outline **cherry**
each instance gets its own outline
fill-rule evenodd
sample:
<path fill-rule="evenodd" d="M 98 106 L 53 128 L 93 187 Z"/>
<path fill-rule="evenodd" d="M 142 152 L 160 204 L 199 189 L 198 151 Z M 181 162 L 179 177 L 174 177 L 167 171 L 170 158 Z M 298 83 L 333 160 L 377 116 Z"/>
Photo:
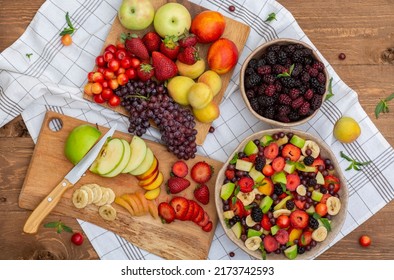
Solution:
<path fill-rule="evenodd" d="M 84 237 L 81 233 L 77 232 L 75 233 L 71 236 L 71 242 L 78 246 L 82 245 L 83 241 L 84 241 Z"/>
<path fill-rule="evenodd" d="M 344 53 L 340 53 L 338 57 L 341 61 L 342 60 L 346 59 L 346 55 Z"/>
<path fill-rule="evenodd" d="M 371 242 L 371 238 L 370 237 L 366 235 L 363 235 L 359 238 L 359 242 L 361 246 L 366 247 L 370 246 Z"/>

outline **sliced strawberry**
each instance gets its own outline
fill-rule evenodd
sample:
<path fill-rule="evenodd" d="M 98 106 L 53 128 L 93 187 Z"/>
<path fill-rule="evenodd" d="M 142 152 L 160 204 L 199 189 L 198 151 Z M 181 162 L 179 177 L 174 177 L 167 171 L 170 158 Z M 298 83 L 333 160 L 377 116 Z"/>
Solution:
<path fill-rule="evenodd" d="M 278 155 L 279 151 L 279 147 L 278 147 L 277 143 L 273 142 L 268 145 L 268 146 L 264 148 L 264 156 L 269 159 L 275 159 Z"/>
<path fill-rule="evenodd" d="M 325 168 L 325 164 L 323 160 L 319 157 L 317 158 L 313 161 L 312 166 L 317 166 L 315 167 L 322 166 L 323 166 L 324 170 Z"/>
<path fill-rule="evenodd" d="M 333 175 L 328 175 L 324 177 L 325 183 L 324 182 L 324 187 L 329 190 L 330 186 L 330 184 L 333 184 L 334 186 L 333 190 L 334 192 L 335 193 L 339 191 L 340 189 L 340 179 Z"/>
<path fill-rule="evenodd" d="M 185 177 L 188 173 L 188 167 L 186 163 L 182 160 L 179 160 L 175 162 L 172 167 L 172 170 L 171 170 L 174 175 L 178 177 Z"/>
<path fill-rule="evenodd" d="M 243 204 L 240 200 L 237 199 L 235 204 L 233 206 L 231 202 L 230 204 L 230 209 L 233 210 L 234 214 L 239 216 L 240 217 L 246 216 L 245 215 L 246 212 Z"/>
<path fill-rule="evenodd" d="M 286 177 L 287 182 L 286 185 L 286 189 L 290 191 L 295 191 L 300 184 L 300 177 L 296 174 L 288 174 Z"/>
<path fill-rule="evenodd" d="M 262 219 L 260 223 L 261 227 L 265 230 L 269 231 L 271 229 L 272 225 L 270 221 L 270 219 L 267 214 L 264 214 Z"/>
<path fill-rule="evenodd" d="M 290 222 L 293 227 L 293 228 L 302 229 L 303 229 L 308 226 L 309 220 L 309 216 L 305 211 L 299 210 L 297 209 L 290 214 Z"/>
<path fill-rule="evenodd" d="M 285 145 L 282 150 L 282 156 L 285 158 L 287 158 L 292 161 L 296 161 L 300 158 L 301 154 L 301 149 L 290 143 L 289 143 Z"/>
<path fill-rule="evenodd" d="M 193 200 L 189 200 L 189 208 L 192 203 L 193 207 L 193 213 L 190 219 L 191 221 L 195 221 L 193 220 L 198 216 L 200 208 L 203 208 L 200 205 Z"/>
<path fill-rule="evenodd" d="M 284 229 L 280 229 L 275 235 L 275 239 L 277 240 L 279 244 L 283 245 L 287 243 L 289 240 L 289 233 Z"/>
<path fill-rule="evenodd" d="M 268 164 L 266 164 L 263 168 L 262 173 L 266 176 L 272 176 L 275 172 L 272 166 Z"/>
<path fill-rule="evenodd" d="M 263 243 L 264 247 L 267 252 L 272 252 L 278 249 L 279 248 L 279 244 L 275 238 L 271 235 L 266 235 L 264 238 Z"/>
<path fill-rule="evenodd" d="M 297 208 L 302 210 L 303 208 L 304 210 L 306 202 L 305 200 L 303 201 L 298 200 L 294 200 L 294 202 Z"/>
<path fill-rule="evenodd" d="M 191 176 L 194 181 L 198 183 L 203 184 L 209 181 L 209 180 L 212 176 L 213 170 L 212 166 L 210 166 L 207 162 L 203 161 L 200 161 L 193 165 L 193 166 L 191 170 Z"/>
<path fill-rule="evenodd" d="M 202 220 L 196 224 L 199 225 L 201 227 L 205 226 L 209 221 L 209 216 L 207 212 L 205 211 L 204 210 L 204 215 Z"/>
<path fill-rule="evenodd" d="M 311 243 L 312 239 L 312 232 L 310 231 L 304 231 L 301 235 L 299 239 L 299 243 L 298 244 L 302 246 L 307 246 Z"/>
<path fill-rule="evenodd" d="M 236 171 L 232 170 L 227 169 L 225 172 L 225 175 L 227 179 L 232 180 L 235 176 L 235 172 Z"/>
<path fill-rule="evenodd" d="M 251 178 L 246 176 L 239 179 L 238 183 L 241 192 L 248 193 L 252 191 L 253 189 L 254 184 L 254 180 Z"/>
<path fill-rule="evenodd" d="M 175 218 L 181 220 L 185 220 L 185 217 L 188 211 L 189 205 L 189 203 L 187 199 L 183 197 L 178 196 L 171 198 L 170 205 L 174 208 L 175 212 Z"/>
<path fill-rule="evenodd" d="M 169 203 L 165 202 L 161 202 L 158 206 L 158 213 L 161 218 L 163 222 L 169 223 L 173 222 L 175 218 L 175 214 L 176 214 L 174 209 Z"/>
<path fill-rule="evenodd" d="M 327 193 L 325 194 L 324 194 L 320 201 L 320 203 L 326 204 L 327 199 L 332 196 L 328 193 Z"/>
<path fill-rule="evenodd" d="M 255 163 L 256 157 L 257 159 L 257 154 L 252 154 L 248 156 L 250 162 L 251 162 Z"/>
<path fill-rule="evenodd" d="M 198 215 L 192 220 L 193 222 L 197 224 L 197 223 L 202 222 L 200 221 L 204 218 L 204 214 L 205 212 L 201 206 L 199 205 Z"/>
<path fill-rule="evenodd" d="M 176 194 L 184 190 L 188 187 L 190 186 L 190 181 L 184 178 L 176 177 L 172 177 L 168 179 L 167 184 L 167 193 Z"/>
<path fill-rule="evenodd" d="M 279 156 L 280 157 L 277 157 L 273 160 L 271 164 L 273 169 L 277 172 L 282 171 L 285 165 L 285 160 L 284 158 Z"/>
<path fill-rule="evenodd" d="M 195 189 L 193 193 L 196 200 L 201 203 L 205 205 L 206 205 L 209 203 L 210 195 L 209 189 L 206 184 L 201 184 L 203 185 L 200 185 Z"/>
<path fill-rule="evenodd" d="M 194 212 L 195 204 L 190 202 L 192 201 L 191 200 L 187 201 L 189 202 L 188 206 L 188 210 L 184 218 L 186 220 L 192 220 L 193 214 L 194 216 Z"/>
<path fill-rule="evenodd" d="M 210 232 L 212 230 L 213 226 L 213 225 L 212 221 L 209 221 L 206 225 L 202 227 L 203 231 L 208 232 Z"/>

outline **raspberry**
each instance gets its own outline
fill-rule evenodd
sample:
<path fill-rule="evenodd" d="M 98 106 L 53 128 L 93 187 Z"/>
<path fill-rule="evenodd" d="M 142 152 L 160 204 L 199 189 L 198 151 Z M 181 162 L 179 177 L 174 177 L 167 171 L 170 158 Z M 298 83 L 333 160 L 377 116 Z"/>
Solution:
<path fill-rule="evenodd" d="M 304 102 L 300 107 L 298 111 L 301 116 L 305 116 L 309 113 L 310 105 L 308 102 Z"/>
<path fill-rule="evenodd" d="M 305 93 L 304 95 L 304 99 L 308 100 L 312 99 L 312 98 L 314 95 L 314 93 L 312 89 L 308 89 Z"/>
<path fill-rule="evenodd" d="M 320 84 L 325 84 L 326 82 L 326 77 L 324 73 L 320 72 L 319 72 L 317 76 L 317 80 L 318 80 Z"/>
<path fill-rule="evenodd" d="M 294 100 L 298 98 L 300 94 L 300 90 L 295 88 L 294 88 L 290 90 L 289 93 L 290 98 Z"/>
<path fill-rule="evenodd" d="M 276 90 L 276 87 L 272 84 L 270 84 L 265 90 L 265 95 L 269 96 L 273 96 Z"/>
<path fill-rule="evenodd" d="M 317 109 L 321 106 L 322 102 L 322 95 L 314 95 L 311 100 L 310 102 L 310 106 L 312 110 L 316 110 Z"/>
<path fill-rule="evenodd" d="M 268 74 L 269 75 L 264 75 L 263 77 L 263 81 L 267 84 L 274 84 L 275 80 L 276 80 L 274 75 Z"/>
<path fill-rule="evenodd" d="M 294 109 L 298 109 L 304 102 L 304 98 L 301 96 L 296 99 L 292 101 L 291 106 Z"/>
<path fill-rule="evenodd" d="M 257 69 L 257 73 L 261 75 L 270 74 L 271 74 L 271 66 L 267 65 L 262 65 L 264 66 L 259 66 Z"/>
<path fill-rule="evenodd" d="M 316 61 L 312 64 L 312 68 L 313 68 L 319 71 L 323 71 L 324 69 L 324 64 L 318 61 Z"/>
<path fill-rule="evenodd" d="M 319 72 L 318 70 L 314 68 L 310 68 L 308 71 L 308 74 L 312 77 L 317 77 L 317 76 Z"/>
<path fill-rule="evenodd" d="M 284 94 L 280 94 L 278 99 L 280 104 L 289 105 L 290 105 L 292 101 L 291 99 L 288 95 Z"/>

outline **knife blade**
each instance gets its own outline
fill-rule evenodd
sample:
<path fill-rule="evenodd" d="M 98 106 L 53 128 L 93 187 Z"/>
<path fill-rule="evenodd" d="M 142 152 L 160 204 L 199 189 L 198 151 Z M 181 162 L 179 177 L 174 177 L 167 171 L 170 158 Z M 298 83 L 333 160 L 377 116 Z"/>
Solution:
<path fill-rule="evenodd" d="M 117 125 L 115 123 L 108 131 L 90 150 L 82 159 L 79 163 L 72 168 L 58 184 L 41 202 L 34 210 L 29 217 L 26 222 L 23 229 L 24 233 L 36 233 L 40 224 L 45 218 L 59 202 L 63 194 L 70 188 L 77 183 L 97 157 L 108 138 L 112 136 L 114 133 Z"/>

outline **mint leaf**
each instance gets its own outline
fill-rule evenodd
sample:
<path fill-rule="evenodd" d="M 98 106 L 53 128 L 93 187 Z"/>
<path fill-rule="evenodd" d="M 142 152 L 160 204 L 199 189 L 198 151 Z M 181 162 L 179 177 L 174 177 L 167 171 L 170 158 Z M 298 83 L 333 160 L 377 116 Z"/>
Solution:
<path fill-rule="evenodd" d="M 277 75 L 277 78 L 284 77 L 290 77 L 293 70 L 294 70 L 295 64 L 292 64 L 289 69 L 288 72 L 284 72 L 280 74 Z"/>
<path fill-rule="evenodd" d="M 44 224 L 44 227 L 47 228 L 55 228 L 57 232 L 59 234 L 64 231 L 71 233 L 74 231 L 70 228 L 71 227 L 66 226 L 63 222 L 59 221 L 55 222 L 51 222 Z"/>
<path fill-rule="evenodd" d="M 357 171 L 359 171 L 362 169 L 359 167 L 364 166 L 369 164 L 373 161 L 362 162 L 359 162 L 353 159 L 346 155 L 341 151 L 340 152 L 340 156 L 347 161 L 351 163 L 350 164 L 345 170 L 346 171 L 353 169 Z"/>
<path fill-rule="evenodd" d="M 375 108 L 375 116 L 378 120 L 379 115 L 382 113 L 389 113 L 389 111 L 388 102 L 394 99 L 394 93 L 384 99 L 379 101 Z"/>
<path fill-rule="evenodd" d="M 276 18 L 276 13 L 272 12 L 273 13 L 270 13 L 265 21 L 266 22 L 270 22 L 274 20 L 278 20 Z"/>
<path fill-rule="evenodd" d="M 59 36 L 63 36 L 67 34 L 71 34 L 70 35 L 74 33 L 75 29 L 70 19 L 68 11 L 65 16 L 66 22 L 68 26 L 63 29 L 64 30 L 60 32 Z"/>
<path fill-rule="evenodd" d="M 30 60 L 32 55 L 34 54 L 32 53 L 26 53 L 26 57 Z"/>
<path fill-rule="evenodd" d="M 326 218 L 321 218 L 320 221 L 322 222 L 324 227 L 326 227 L 327 231 L 330 232 L 331 230 L 331 226 L 329 220 Z"/>
<path fill-rule="evenodd" d="M 325 100 L 327 100 L 334 96 L 333 92 L 332 91 L 332 82 L 333 78 L 331 77 L 329 81 L 328 92 L 326 95 Z"/>
<path fill-rule="evenodd" d="M 233 164 L 235 164 L 237 162 L 238 158 L 238 154 L 235 154 L 231 161 L 228 163 Z"/>

